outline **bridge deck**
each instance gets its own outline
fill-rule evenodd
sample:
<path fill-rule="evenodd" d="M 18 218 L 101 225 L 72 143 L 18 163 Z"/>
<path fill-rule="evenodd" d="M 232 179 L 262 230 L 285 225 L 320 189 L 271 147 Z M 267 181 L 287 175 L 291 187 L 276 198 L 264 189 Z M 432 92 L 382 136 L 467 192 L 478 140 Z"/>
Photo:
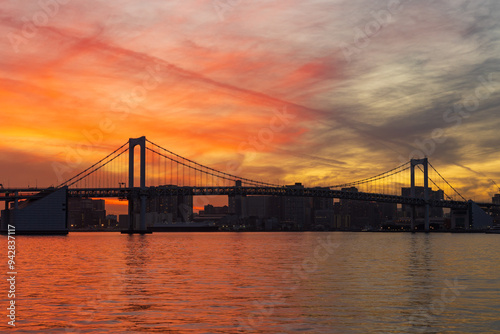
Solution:
<path fill-rule="evenodd" d="M 382 194 L 358 192 L 350 192 L 320 188 L 298 188 L 276 187 L 189 187 L 166 186 L 152 187 L 143 189 L 137 188 L 74 188 L 68 189 L 68 197 L 109 198 L 115 197 L 120 198 L 144 195 L 150 197 L 179 195 L 204 196 L 222 195 L 227 196 L 279 196 L 332 198 L 378 202 L 404 204 L 422 206 L 426 204 L 424 199 Z M 40 189 L 26 188 L 20 188 L 18 189 L 0 189 L 0 201 L 12 201 L 16 198 L 21 199 L 35 198 L 55 190 L 55 188 Z M 429 204 L 434 207 L 461 209 L 467 208 L 467 202 L 461 201 L 439 200 L 430 200 Z M 498 207 L 500 206 L 492 203 L 475 203 L 484 208 Z"/>

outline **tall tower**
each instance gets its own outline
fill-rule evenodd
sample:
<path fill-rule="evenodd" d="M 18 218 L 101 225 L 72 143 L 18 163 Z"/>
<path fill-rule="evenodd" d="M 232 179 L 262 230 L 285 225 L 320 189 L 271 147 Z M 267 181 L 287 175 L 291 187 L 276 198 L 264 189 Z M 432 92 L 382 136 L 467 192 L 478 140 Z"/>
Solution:
<path fill-rule="evenodd" d="M 146 211 L 146 196 L 145 192 L 146 188 L 145 184 L 146 174 L 146 137 L 143 136 L 139 138 L 129 138 L 129 182 L 128 186 L 131 192 L 129 199 L 128 209 L 129 213 L 129 231 L 134 231 L 136 226 L 134 210 L 134 202 L 138 197 L 133 196 L 138 193 L 140 198 L 140 203 L 141 203 L 139 233 L 146 231 L 145 213 Z M 134 189 L 134 149 L 138 144 L 140 147 L 140 188 Z"/>
<path fill-rule="evenodd" d="M 430 209 L 429 204 L 429 199 L 428 176 L 428 159 L 427 157 L 423 159 L 411 159 L 411 197 L 415 199 L 415 166 L 419 165 L 423 165 L 424 169 L 424 190 L 425 212 L 425 231 L 429 231 L 429 220 L 430 222 L 429 213 Z M 414 231 L 415 227 L 415 218 L 416 214 L 415 211 L 415 205 L 412 205 L 411 230 Z"/>

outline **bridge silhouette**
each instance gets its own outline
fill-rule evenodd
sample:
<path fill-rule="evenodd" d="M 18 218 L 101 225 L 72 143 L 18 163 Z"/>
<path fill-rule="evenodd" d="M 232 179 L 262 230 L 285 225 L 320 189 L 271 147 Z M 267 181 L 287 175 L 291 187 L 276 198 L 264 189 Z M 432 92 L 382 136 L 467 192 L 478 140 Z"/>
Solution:
<path fill-rule="evenodd" d="M 411 160 L 392 169 L 368 178 L 347 183 L 323 187 L 303 187 L 285 186 L 246 178 L 207 166 L 181 156 L 143 137 L 132 138 L 105 157 L 56 187 L 43 189 L 23 188 L 0 189 L 0 201 L 13 202 L 16 209 L 20 200 L 34 201 L 60 189 L 67 189 L 67 197 L 96 198 L 107 198 L 112 197 L 128 200 L 129 212 L 129 233 L 146 233 L 146 199 L 162 196 L 200 196 L 213 195 L 236 196 L 275 196 L 332 198 L 408 205 L 412 208 L 411 229 L 415 229 L 415 209 L 423 206 L 425 214 L 424 218 L 425 230 L 429 230 L 429 212 L 432 207 L 466 210 L 470 209 L 471 201 L 466 200 L 432 165 L 427 158 Z M 480 207 L 488 210 L 499 206 L 492 203 L 475 203 Z M 135 202 L 140 209 L 139 222 L 136 222 L 133 213 Z M 437 199 L 431 196 L 432 189 L 441 191 L 443 196 Z M 423 194 L 417 194 L 417 188 L 423 189 Z M 409 190 L 403 195 L 403 188 Z"/>

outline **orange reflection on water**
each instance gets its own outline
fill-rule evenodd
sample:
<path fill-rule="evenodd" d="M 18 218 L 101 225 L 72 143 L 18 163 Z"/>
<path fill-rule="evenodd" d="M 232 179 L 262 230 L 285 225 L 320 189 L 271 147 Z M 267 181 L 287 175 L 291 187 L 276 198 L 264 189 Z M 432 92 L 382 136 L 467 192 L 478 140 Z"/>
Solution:
<path fill-rule="evenodd" d="M 476 235 L 377 233 L 162 233 L 129 236 L 116 233 L 81 233 L 58 237 L 19 236 L 17 240 L 18 279 L 16 289 L 17 325 L 14 330 L 35 332 L 130 333 L 170 332 L 177 333 L 229 333 L 238 331 L 263 333 L 292 332 L 298 331 L 316 333 L 380 332 L 402 333 L 451 331 L 473 333 L 487 332 L 499 326 L 497 318 L 499 308 L 497 292 L 500 285 L 498 267 L 491 265 L 500 261 L 497 235 Z M 447 299 L 440 304 L 443 293 L 455 280 L 462 287 L 454 299 L 448 290 Z"/>

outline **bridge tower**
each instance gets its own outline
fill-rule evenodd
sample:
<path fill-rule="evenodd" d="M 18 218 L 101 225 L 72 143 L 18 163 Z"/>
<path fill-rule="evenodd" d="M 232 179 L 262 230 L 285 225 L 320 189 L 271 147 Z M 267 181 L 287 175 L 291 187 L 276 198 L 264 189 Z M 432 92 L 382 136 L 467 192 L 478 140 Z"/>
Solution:
<path fill-rule="evenodd" d="M 129 214 L 129 232 L 131 233 L 135 232 L 142 233 L 146 233 L 146 224 L 145 220 L 146 206 L 146 196 L 145 192 L 146 188 L 145 184 L 146 176 L 146 137 L 144 136 L 138 138 L 129 138 L 129 182 L 128 187 L 131 191 L 129 198 L 128 210 Z M 134 149 L 138 144 L 140 147 L 140 189 L 134 189 Z M 138 232 L 135 228 L 136 224 L 134 210 L 134 201 L 140 197 L 140 223 Z M 138 193 L 138 198 L 134 195 Z"/>
<path fill-rule="evenodd" d="M 429 219 L 430 209 L 429 203 L 428 170 L 428 157 L 421 159 L 411 159 L 411 197 L 415 198 L 416 194 L 415 187 L 415 166 L 423 165 L 424 169 L 424 190 L 425 212 L 425 231 L 429 231 L 429 225 L 430 217 Z M 415 227 L 415 218 L 416 214 L 415 205 L 412 205 L 411 230 L 414 231 Z"/>

